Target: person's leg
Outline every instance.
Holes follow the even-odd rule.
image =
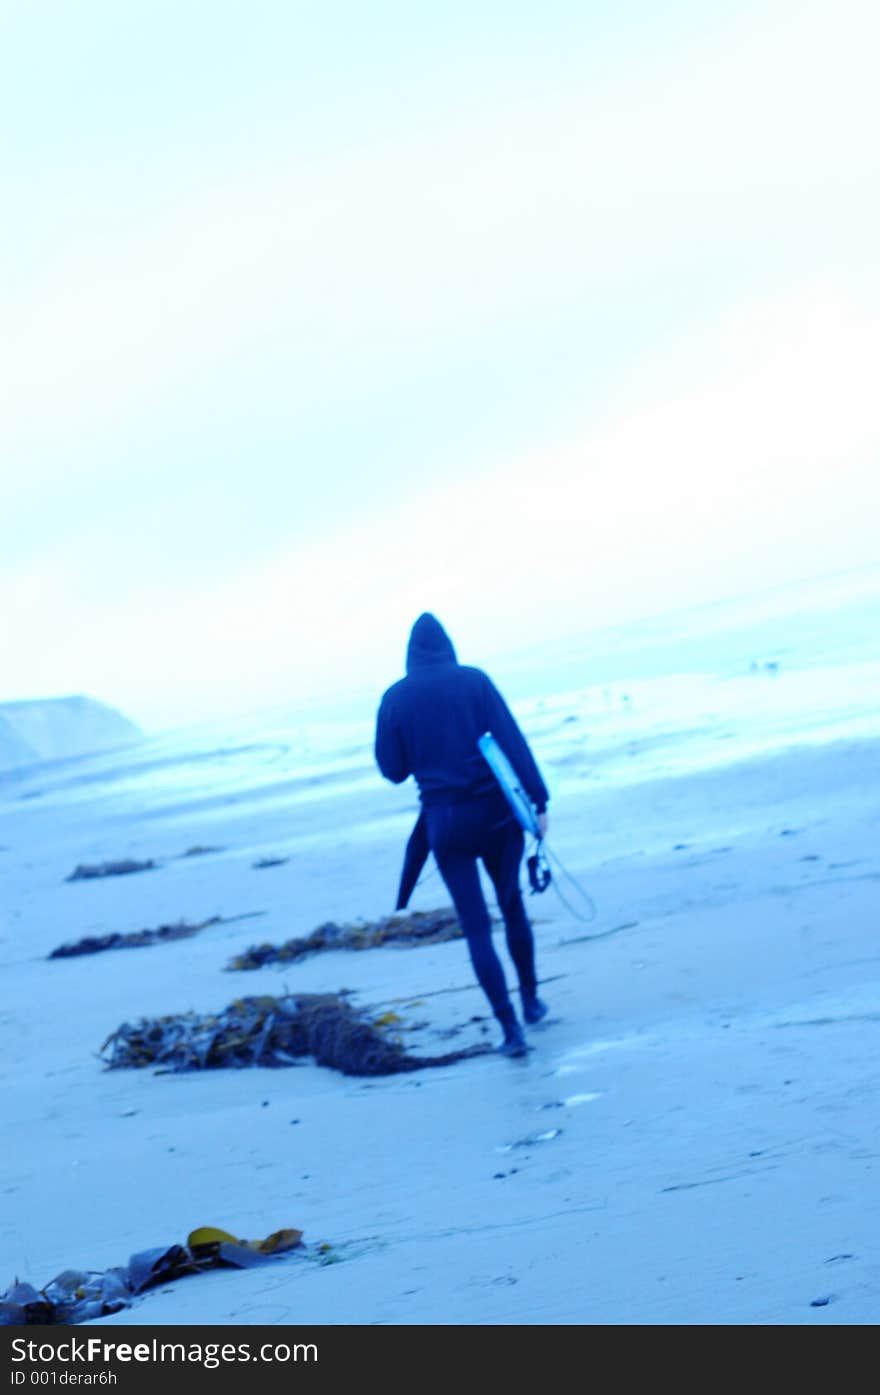
[[[452,899],[467,942],[474,970],[496,1016],[501,1017],[511,1005],[501,963],[491,941],[491,924],[481,887],[475,859],[462,853],[446,851],[438,861],[439,869]]]
[[[524,836],[518,825],[511,821],[503,824],[494,830],[485,845],[483,856],[484,865],[493,883],[505,926],[508,949],[518,976],[526,1022],[536,1023],[546,1014],[547,1008],[537,996],[534,939],[531,924],[525,909],[520,886],[519,873],[524,847]]]
[[[514,1007],[510,999],[501,962],[492,943],[490,918],[480,882],[476,854],[470,850],[467,823],[455,809],[428,810],[428,834],[437,865],[455,907],[467,944],[474,971],[494,1013],[505,1033],[505,1044],[517,1044],[521,1034]]]

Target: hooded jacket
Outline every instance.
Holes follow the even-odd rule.
[[[390,782],[401,783],[411,775],[417,780],[422,806],[457,803],[497,791],[497,783],[476,743],[483,733],[490,730],[509,759],[539,814],[546,809],[549,794],[527,743],[500,693],[483,670],[459,664],[451,641],[439,621],[430,613],[423,613],[414,624],[408,642],[405,677],[390,687],[382,697],[377,717],[375,755],[380,771]],[[429,851],[423,817],[419,820],[409,841],[397,908],[405,904]]]

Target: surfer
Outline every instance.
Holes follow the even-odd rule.
[[[528,1048],[506,984],[503,967],[492,943],[490,917],[480,881],[478,859],[482,861],[494,887],[505,926],[507,945],[518,978],[525,1023],[538,1023],[548,1010],[537,994],[533,933],[521,895],[519,874],[525,835],[477,744],[481,735],[490,730],[509,760],[536,810],[541,837],[546,833],[548,792],[527,742],[498,690],[482,670],[459,664],[452,644],[441,623],[430,613],[422,613],[411,629],[406,656],[406,676],[384,692],[377,715],[375,757],[383,776],[397,784],[413,775],[419,788],[421,812],[408,844],[397,905],[404,908],[428,855],[432,851],[466,937],[475,974],[505,1035],[498,1049],[507,1056],[523,1056]]]

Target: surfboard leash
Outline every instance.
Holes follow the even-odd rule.
[[[558,857],[544,840],[538,838],[533,852],[526,861],[532,893],[541,893],[552,883],[557,895],[565,908],[574,918],[584,923],[591,923],[596,917],[596,905],[585,889],[567,869]],[[569,901],[560,887],[558,878],[553,876],[550,865],[551,861],[568,884],[573,887],[582,906],[588,909],[586,915]]]

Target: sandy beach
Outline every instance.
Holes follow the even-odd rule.
[[[84,3],[5,9],[0,520],[0,1326],[44,1330],[47,1353],[17,1351],[10,1385],[138,1383],[173,1380],[175,1356],[58,1360],[50,1339],[196,1331],[321,1329],[322,1362],[342,1382],[461,1379],[469,1346],[475,1371],[544,1386],[581,1369],[580,1330],[567,1362],[562,1327],[875,1326],[880,1320],[880,419],[877,4],[463,4]],[[508,877],[518,850],[481,754],[488,729],[513,763],[541,826],[553,881],[537,895],[519,870],[534,931],[540,1004],[532,1002],[531,945]],[[478,840],[505,898],[529,1016],[524,1050],[486,941],[469,840]],[[507,1040],[480,986],[432,855],[408,904],[444,932],[376,943],[429,826]],[[290,1365],[259,1356],[247,1384],[291,1382]],[[519,988],[497,914],[494,937],[517,1009]],[[193,1353],[183,1380],[228,1379]]]
[[[712,695],[712,722],[662,711],[656,686],[565,694],[518,708],[552,790],[550,842],[558,888],[528,898],[549,1020],[528,1032],[532,1050],[523,1062],[490,1055],[387,1079],[347,1077],[317,1065],[176,1073],[105,1069],[97,1053],[121,1022],[173,1013],[218,1011],[243,994],[346,990],[373,1017],[394,1011],[407,1049],[427,1055],[498,1038],[461,943],[320,953],[299,963],[230,973],[229,959],[248,946],[307,934],[322,922],[370,920],[390,913],[416,794],[383,783],[371,762],[369,719],[310,744],[294,727],[243,741],[179,732],[102,755],[11,770],[0,781],[0,842],[4,889],[0,1050],[6,1144],[0,1157],[0,1283],[45,1284],[64,1269],[106,1270],[142,1250],[181,1241],[199,1224],[255,1239],[286,1226],[303,1230],[304,1247],[257,1270],[217,1270],[149,1290],[100,1324],[872,1324],[880,1312],[880,1207],[877,1202],[880,987],[877,918],[880,737],[852,694],[849,733],[825,692],[799,731],[783,715],[804,675],[757,678],[724,746],[723,684]],[[84,936],[223,917],[187,940],[59,959],[49,952]],[[154,860],[155,868],[131,875],[68,882],[75,865],[117,858]],[[433,869],[415,891],[413,910],[449,904]],[[562,869],[589,893],[595,912],[587,921],[583,903]]]

